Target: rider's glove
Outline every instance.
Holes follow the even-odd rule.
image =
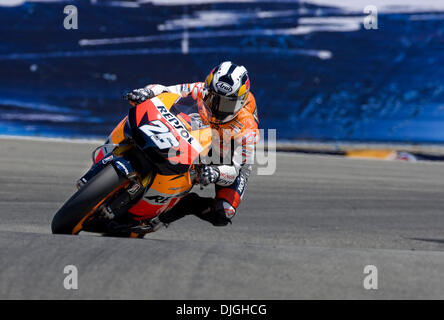
[[[219,169],[215,166],[203,166],[200,171],[199,178],[199,183],[204,186],[206,186],[210,184],[215,183],[219,180],[220,173]]]
[[[131,92],[126,94],[124,97],[127,100],[132,104],[135,105],[139,104],[145,101],[154,97],[155,96],[154,92],[150,89],[145,87],[145,88],[136,89]]]

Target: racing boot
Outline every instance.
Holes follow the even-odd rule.
[[[138,234],[141,239],[145,234],[154,232],[158,230],[162,227],[167,225],[160,221],[158,217],[141,221],[132,220],[126,223],[119,223],[115,221],[111,221],[108,225],[108,232],[105,234],[109,236],[124,237],[130,237],[132,233]]]
[[[145,235],[145,234],[154,232],[158,230],[164,226],[166,227],[167,225],[160,221],[158,216],[148,220],[142,221],[139,222],[141,223],[129,229],[130,231],[141,235]]]

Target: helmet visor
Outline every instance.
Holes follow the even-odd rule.
[[[218,122],[225,122],[231,120],[235,115],[242,107],[242,100],[235,97],[227,97],[219,95],[209,90],[205,94],[203,99],[206,106],[211,114],[211,118],[213,118]]]

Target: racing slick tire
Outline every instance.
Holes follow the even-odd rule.
[[[78,234],[81,230],[83,221],[100,205],[111,195],[121,187],[128,179],[118,174],[113,166],[110,164],[104,168],[71,197],[58,211],[54,217],[51,224],[52,234]]]

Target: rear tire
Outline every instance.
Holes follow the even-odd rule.
[[[69,199],[59,210],[53,218],[51,226],[53,234],[73,234],[74,229],[88,213],[112,192],[127,180],[127,179],[119,175],[111,164],[109,164],[95,176]]]

